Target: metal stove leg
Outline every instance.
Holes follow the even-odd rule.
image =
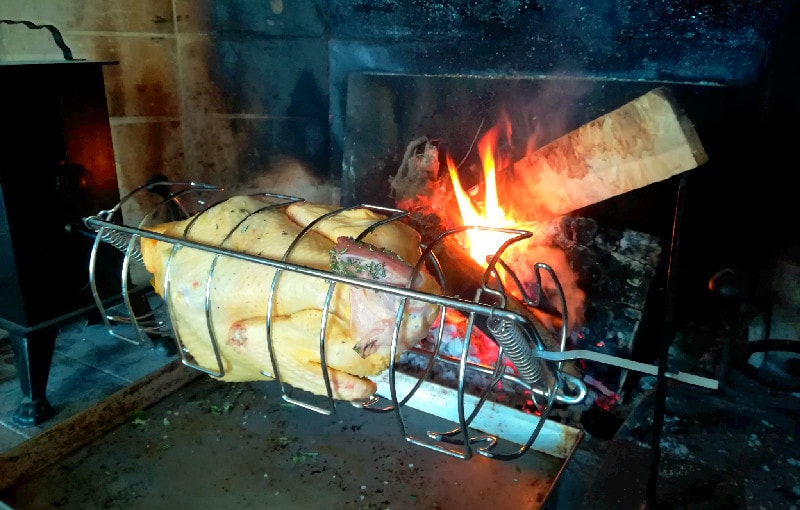
[[[13,423],[25,427],[38,425],[50,419],[55,413],[46,396],[46,390],[58,328],[52,326],[23,333],[19,332],[9,332],[10,336],[21,388],[23,395],[23,399],[12,416]]]

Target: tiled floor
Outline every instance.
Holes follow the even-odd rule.
[[[150,342],[138,345],[113,337],[107,330],[104,324],[87,324],[86,319],[78,319],[61,327],[57,338],[47,390],[48,400],[58,413],[42,425],[31,427],[20,427],[13,423],[12,415],[22,397],[10,341],[4,331],[0,336],[0,452],[4,452],[16,446],[90,407],[108,396],[160,368],[173,359],[154,348]],[[115,327],[115,331],[132,337],[130,328],[124,325]]]

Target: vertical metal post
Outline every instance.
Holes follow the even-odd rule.
[[[661,450],[660,445],[666,407],[667,385],[668,381],[666,375],[667,370],[669,349],[674,337],[674,304],[677,291],[678,280],[677,276],[679,247],[687,180],[687,174],[683,173],[680,178],[677,191],[669,256],[665,292],[664,312],[659,343],[658,372],[654,398],[654,409],[652,439],[652,459],[648,481],[646,498],[647,508],[653,509],[658,508],[657,499],[657,488],[659,476],[661,459]]]

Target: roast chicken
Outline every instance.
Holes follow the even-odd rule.
[[[401,298],[394,294],[336,282],[327,307],[327,315],[323,313],[331,284],[329,280],[189,247],[143,238],[141,250],[146,268],[153,275],[154,290],[166,300],[174,328],[184,347],[199,365],[217,373],[219,365],[211,335],[217,340],[223,381],[249,381],[274,379],[269,337],[281,381],[318,395],[327,395],[321,364],[320,339],[324,334],[324,357],[334,399],[358,400],[370,397],[377,389],[369,377],[381,374],[389,365],[394,334],[397,329],[397,356],[426,337],[437,317],[439,307],[422,300],[407,300],[399,328],[395,325]],[[382,224],[362,239],[355,240],[364,230],[385,217],[366,208],[348,209],[319,221],[292,246],[305,227],[338,207],[302,202],[268,208],[265,196],[235,196],[192,218],[146,227],[153,232],[275,260],[400,287],[408,287],[431,294],[441,293],[437,282],[426,270],[412,271],[420,256],[420,234],[399,220]]]

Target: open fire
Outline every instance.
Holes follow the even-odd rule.
[[[502,140],[510,145],[512,125],[504,115],[501,121],[486,132],[478,141],[478,150],[483,172],[483,183],[466,190],[460,180],[457,167],[449,153],[445,156],[454,196],[461,217],[461,226],[490,227],[495,229],[546,230],[535,221],[518,221],[506,211],[498,196],[496,176],[499,170],[511,165],[511,160],[498,149],[498,145]],[[552,267],[556,273],[568,304],[567,314],[569,331],[577,331],[581,325],[583,317],[584,292],[577,286],[577,278],[561,250],[544,245],[549,233],[540,231],[538,236],[532,241],[524,240],[510,245],[504,255],[523,285],[524,292],[538,284],[542,286],[546,295],[555,296],[557,292],[552,281],[538,282],[532,267],[537,263],[545,263]],[[467,230],[462,242],[472,258],[483,267],[487,267],[490,260],[511,237],[510,233],[498,230],[476,228]],[[519,299],[525,298],[514,284],[506,279],[504,283],[506,290]],[[543,324],[554,330],[561,324],[552,316],[542,315]]]
[[[652,260],[652,255],[634,256],[628,262],[631,241],[625,232],[609,246],[594,222],[569,217],[573,211],[697,167],[707,159],[692,125],[665,89],[654,89],[539,148],[532,139],[524,140],[525,154],[513,161],[513,127],[506,114],[480,137],[477,147],[481,165],[480,171],[456,163],[457,157],[447,147],[442,156],[448,171],[439,177],[439,145],[424,138],[413,141],[398,174],[390,180],[397,206],[411,211],[411,221],[423,234],[424,243],[446,229],[469,226],[527,230],[534,236],[511,244],[503,253],[503,260],[512,268],[527,293],[540,284],[545,296],[555,296],[554,281],[538,281],[533,266],[541,262],[552,268],[562,288],[567,306],[569,348],[588,349],[623,357],[631,355],[632,338],[626,339],[628,328],[634,336],[640,319],[626,319],[628,304],[637,308],[630,317],[640,317],[650,280],[623,276],[627,272],[637,275],[642,261]],[[609,310],[597,301],[590,306],[591,324],[587,324],[588,293],[599,270],[612,272],[628,281],[617,284],[640,286],[641,294],[634,298],[612,296],[621,301]],[[481,269],[511,236],[505,232],[475,228],[458,237],[460,247]],[[574,366],[575,373],[583,372],[591,386],[600,388],[598,403],[617,398],[624,375],[586,370],[586,362]],[[540,325],[552,333],[562,325],[558,315],[533,310]],[[582,261],[588,252],[618,249],[602,262],[593,255]],[[504,279],[504,289],[522,302],[525,297]],[[647,252],[650,241],[643,239],[642,255]],[[601,328],[598,323],[605,314],[611,317]],[[479,337],[478,342],[490,341]]]

